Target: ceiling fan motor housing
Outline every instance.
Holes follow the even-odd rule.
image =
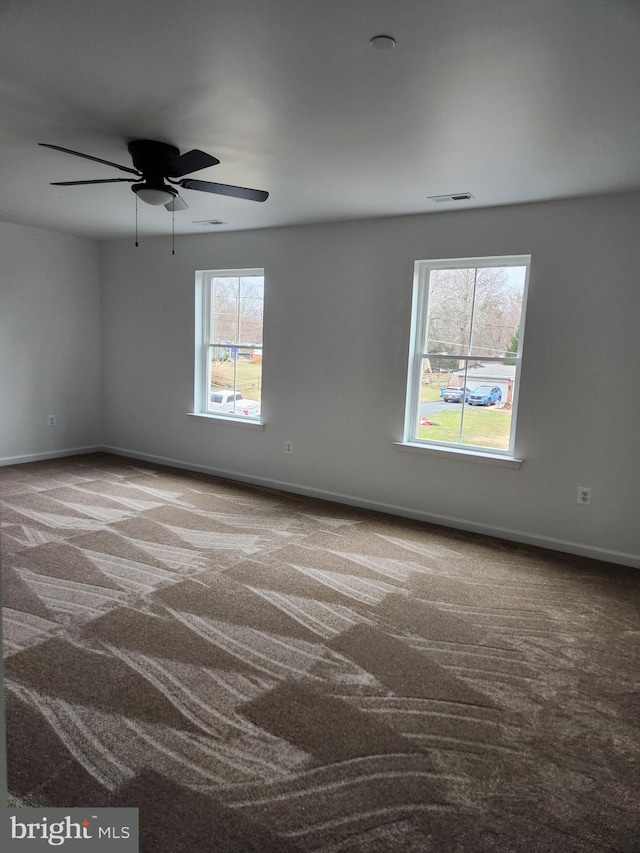
[[[149,140],[132,140],[128,145],[128,150],[131,156],[135,169],[142,173],[142,182],[131,185],[132,190],[140,199],[153,206],[166,204],[178,195],[178,191],[164,181],[167,174],[167,164],[180,155],[179,149],[171,144]]]
[[[142,173],[144,177],[164,177],[167,163],[171,160],[179,156],[180,152],[178,148],[166,143],[149,140],[132,140],[127,146],[135,168]]]

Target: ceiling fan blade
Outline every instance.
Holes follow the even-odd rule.
[[[139,178],[126,179],[122,178],[116,178],[114,179],[101,179],[87,180],[73,181],[55,182],[51,182],[51,185],[65,186],[69,186],[91,184],[101,184],[117,182],[128,182],[135,183]]]
[[[169,211],[179,211],[184,210],[188,208],[187,204],[181,196],[178,193],[172,200],[163,206]]]
[[[59,146],[45,143],[37,143],[41,146],[56,150],[96,162],[111,166],[123,171],[139,176],[141,173],[134,169],[109,161]]]
[[[268,198],[269,192],[259,190],[191,179],[184,179],[179,182],[180,187],[249,200],[263,202]]]
[[[165,174],[169,177],[180,177],[205,168],[219,164],[220,160],[198,149],[194,149],[168,161],[165,166]]]

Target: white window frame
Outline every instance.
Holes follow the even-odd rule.
[[[230,413],[208,411],[209,387],[210,378],[209,369],[209,347],[222,343],[213,341],[211,326],[211,283],[213,279],[223,277],[265,276],[264,268],[225,269],[197,270],[195,278],[195,351],[194,374],[194,411],[187,413],[194,416],[224,423],[242,424],[251,427],[263,428],[262,408],[260,418]],[[231,344],[243,349],[254,349],[264,352],[263,346],[236,341]]]
[[[403,441],[399,444],[407,449],[433,450],[467,458],[475,458],[484,461],[496,460],[505,464],[512,463],[519,465],[522,460],[515,458],[516,429],[528,289],[531,260],[531,255],[503,256],[432,260],[417,260],[414,265],[414,275],[410,346]],[[429,282],[431,271],[445,269],[475,269],[514,266],[526,268],[518,340],[518,353],[508,360],[516,366],[512,405],[509,444],[507,449],[491,448],[459,442],[447,442],[417,437],[417,428],[420,403],[423,359],[429,356],[425,347],[427,324]],[[505,356],[482,357],[483,362],[505,362]],[[459,360],[476,361],[477,356],[468,353]]]

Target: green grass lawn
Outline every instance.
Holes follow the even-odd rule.
[[[472,407],[466,406],[464,416],[464,426],[462,440],[465,444],[472,444],[477,446],[504,450],[508,450],[511,421],[511,411],[499,409],[492,407]],[[460,425],[462,414],[462,408],[434,414],[431,419],[437,422],[437,425],[419,426],[417,437],[430,440],[459,443],[460,439]]]
[[[233,360],[212,363],[211,374],[211,391],[220,388],[232,388],[234,381],[234,363],[236,367],[236,387],[247,399],[261,400],[261,384],[262,364],[258,362],[239,360],[235,364]]]
[[[432,402],[441,400],[440,387],[446,387],[446,385],[441,386],[439,385],[421,385],[421,395],[420,402]]]

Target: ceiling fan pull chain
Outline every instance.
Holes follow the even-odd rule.
[[[175,208],[176,207],[172,206],[172,255],[175,255]]]
[[[135,206],[135,245],[136,249],[139,245],[138,240],[138,199],[136,193]]]

